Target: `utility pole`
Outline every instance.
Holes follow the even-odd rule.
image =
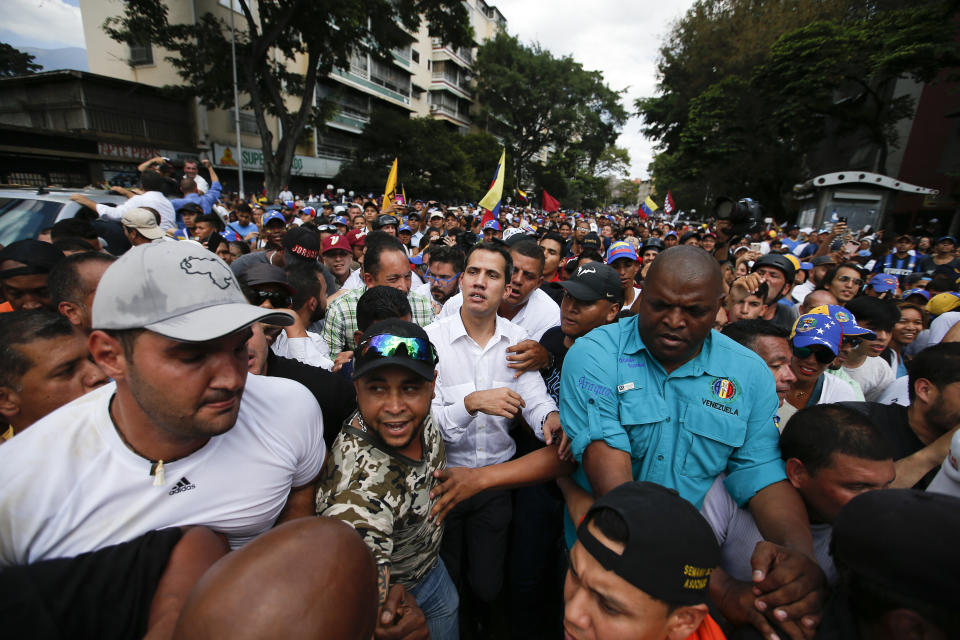
[[[235,10],[234,5],[234,0],[230,0],[230,9],[231,45],[233,80],[235,127],[237,146],[237,155],[239,186],[239,193],[241,200],[245,199],[242,147],[240,129],[240,118],[238,88],[236,54],[234,19]]]

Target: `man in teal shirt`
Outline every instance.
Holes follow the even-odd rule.
[[[675,490],[698,508],[716,476],[726,471],[725,487],[740,505],[749,508],[765,538],[791,557],[789,572],[785,564],[776,572],[778,559],[755,557],[755,568],[761,568],[763,577],[757,580],[765,606],[775,607],[796,602],[777,587],[801,579],[808,593],[822,588],[824,578],[815,565],[807,515],[799,495],[786,480],[773,419],[778,406],[775,382],[762,358],[712,329],[721,301],[721,273],[715,260],[698,247],[679,246],[663,252],[647,273],[637,315],[599,328],[576,341],[564,361],[560,394],[561,423],[572,444],[571,451],[580,465],[573,479],[596,497],[629,480],[655,482]],[[791,620],[812,610],[795,605],[787,611]],[[568,544],[572,544],[573,523],[567,521]]]

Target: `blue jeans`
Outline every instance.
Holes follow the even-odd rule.
[[[457,591],[448,573],[442,560],[438,557],[434,566],[427,573],[420,582],[410,589],[409,593],[413,595],[426,618],[432,640],[459,640],[459,631],[458,612],[459,600]]]

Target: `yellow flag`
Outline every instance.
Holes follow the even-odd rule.
[[[496,169],[495,177],[487,194],[479,201],[478,205],[490,211],[494,211],[500,202],[503,192],[505,168],[505,148]]]
[[[396,195],[396,191],[398,167],[398,162],[396,157],[393,162],[392,167],[388,176],[385,188],[382,206],[383,207],[393,203]]]

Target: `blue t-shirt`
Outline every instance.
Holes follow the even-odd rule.
[[[227,229],[235,231],[242,239],[252,232],[258,232],[259,230],[256,224],[251,223],[245,226],[238,221],[227,223]]]
[[[646,348],[638,332],[638,316],[633,316],[596,329],[576,341],[567,354],[562,372],[560,399],[561,424],[571,441],[572,456],[581,464],[587,445],[601,440],[611,447],[630,453],[634,480],[654,482],[673,489],[699,509],[707,491],[719,474],[726,471],[725,488],[741,507],[760,490],[787,477],[779,449],[779,435],[774,420],[779,404],[774,378],[760,356],[713,330],[698,355],[669,374]],[[579,466],[572,477],[581,487],[591,491],[583,466]],[[567,515],[565,521],[568,544],[575,542],[575,528]]]

